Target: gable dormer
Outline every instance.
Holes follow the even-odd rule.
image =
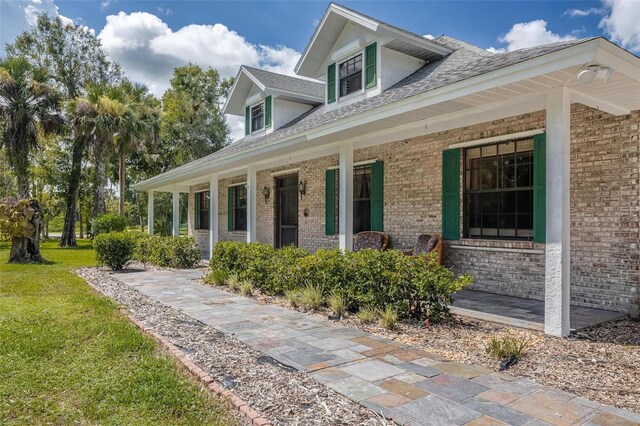
[[[223,109],[223,113],[244,117],[245,127],[245,138],[251,138],[268,134],[295,119],[324,101],[324,84],[320,82],[289,76],[242,65]]]
[[[453,51],[447,47],[419,35],[400,29],[349,9],[343,6],[331,3],[320,22],[295,69],[296,73],[301,76],[323,80],[326,84],[325,103],[328,111],[377,95],[417,70],[429,62],[440,59]]]

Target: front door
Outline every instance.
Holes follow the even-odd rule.
[[[295,174],[276,178],[276,220],[275,239],[276,247],[283,247],[289,245],[293,245],[297,246],[298,242],[298,176]]]

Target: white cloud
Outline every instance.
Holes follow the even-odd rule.
[[[231,115],[227,114],[225,117],[230,130],[230,138],[233,142],[245,136],[245,130],[244,126],[245,126],[244,118],[239,116]]]
[[[528,22],[514,24],[506,34],[497,40],[502,43],[507,45],[503,48],[497,48],[491,47],[486,50],[496,53],[501,53],[505,51],[509,51],[562,41],[566,41],[575,39],[574,35],[559,35],[547,29],[547,21],[540,19]]]
[[[566,15],[573,17],[584,17],[592,15],[603,15],[606,11],[602,8],[590,8],[588,9],[569,9],[564,12],[563,16]]]
[[[605,0],[603,1],[608,13],[600,22],[600,26],[610,37],[614,42],[618,43],[625,48],[636,52],[640,52],[640,3],[635,0]]]
[[[191,62],[202,66],[215,68],[224,77],[235,76],[241,64],[255,66],[286,74],[292,74],[292,70],[300,56],[299,52],[285,46],[277,46],[255,45],[247,41],[243,36],[221,24],[205,25],[189,25],[174,31],[160,18],[147,12],[136,12],[129,14],[120,11],[119,15],[108,15],[106,24],[98,36],[113,59],[120,63],[127,74],[132,80],[146,84],[159,97],[169,85],[169,81],[174,68]]]
[[[423,37],[427,39],[432,40],[435,38],[432,34],[425,34]]]
[[[25,0],[3,1],[2,1],[0,17],[0,55],[4,55],[5,44],[10,43],[21,33],[30,29],[36,22],[38,13],[46,13],[47,15],[60,17],[65,24],[73,24],[73,20],[64,16],[59,14],[59,11],[53,0]]]

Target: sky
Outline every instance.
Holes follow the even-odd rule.
[[[235,76],[240,66],[244,64],[293,75],[293,69],[329,3],[325,1],[245,1],[175,0],[171,1],[83,0],[0,0],[0,56],[4,56],[4,45],[14,39],[17,34],[30,28],[39,12],[57,16],[68,22],[89,27],[100,39],[112,58],[120,63],[130,79],[147,85],[159,97],[168,86],[173,68],[192,62],[204,67],[214,67],[225,77]],[[339,3],[375,18],[428,37],[444,34],[460,39],[497,53],[568,39],[598,36],[604,36],[635,54],[640,55],[640,0],[601,0],[593,1],[348,1]],[[234,139],[242,134],[244,122],[238,117],[228,117]]]

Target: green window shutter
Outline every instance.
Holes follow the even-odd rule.
[[[336,184],[336,174],[337,170],[333,169],[328,169],[325,173],[325,235],[336,235],[335,218],[335,206]]]
[[[377,43],[372,43],[366,47],[365,52],[365,81],[366,83],[365,88],[368,89],[377,86]]]
[[[193,195],[195,195],[194,204],[194,229],[200,229],[200,223],[199,219],[200,219],[199,215],[200,207],[200,193],[197,192]]]
[[[384,231],[384,204],[383,200],[384,174],[384,165],[383,161],[377,161],[371,165],[371,201],[370,199],[371,207],[371,231]]]
[[[534,178],[533,215],[533,242],[544,243],[546,239],[546,133],[534,136]]]
[[[265,128],[271,127],[271,123],[272,119],[271,120],[272,112],[272,98],[270,95],[265,98]]]
[[[230,186],[228,188],[228,196],[227,200],[228,208],[227,215],[228,213],[228,231],[233,231],[234,229],[233,211],[234,193],[234,188],[236,187]]]
[[[458,240],[460,237],[460,149],[452,149],[443,151],[442,174],[442,230],[443,238],[449,240]]]
[[[245,135],[249,135],[251,133],[250,124],[250,108],[248,105],[245,109]]]
[[[327,71],[327,103],[331,103],[335,102],[336,98],[336,64],[334,63],[328,66]]]

